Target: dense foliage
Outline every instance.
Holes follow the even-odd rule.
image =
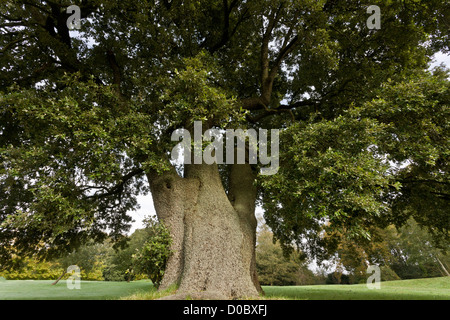
[[[449,158],[449,80],[446,71],[424,72],[432,55],[440,50],[449,51],[448,22],[450,3],[439,0],[371,1],[321,0],[242,0],[102,1],[35,1],[1,0],[0,31],[0,268],[11,267],[14,255],[35,255],[46,258],[68,253],[90,240],[102,241],[110,237],[116,244],[122,244],[131,221],[128,212],[137,207],[136,195],[148,192],[145,174],[152,170],[163,172],[172,166],[167,156],[174,144],[169,138],[175,128],[192,126],[193,120],[201,120],[210,127],[281,128],[279,173],[272,176],[258,176],[257,183],[267,222],[287,251],[294,242],[303,246],[303,253],[321,258],[329,246],[337,247],[339,238],[320,238],[320,230],[325,225],[330,236],[336,230],[345,238],[363,241],[371,238],[375,226],[401,225],[411,216],[428,228],[441,247],[448,242]],[[66,7],[75,3],[82,9],[82,27],[78,32],[68,31]],[[378,31],[367,28],[367,6],[375,4],[381,7],[382,25]]]
[[[448,206],[449,197],[448,168],[449,151],[450,85],[447,73],[439,69],[433,74],[426,72],[416,72],[400,83],[388,82],[381,87],[374,99],[361,106],[354,106],[332,120],[317,119],[318,115],[312,120],[291,126],[283,132],[286,148],[281,150],[282,161],[286,164],[279,173],[263,182],[266,216],[269,225],[273,226],[276,237],[288,244],[295,240],[305,251],[309,250],[317,257],[322,253],[316,250],[324,245],[336,246],[339,241],[329,236],[326,243],[320,232],[325,224],[326,232],[339,231],[347,237],[369,241],[374,228],[391,224],[402,225],[411,216],[423,225],[427,226],[439,246],[444,247],[449,242],[448,228],[450,224]],[[304,242],[305,237],[313,240]]]
[[[316,276],[308,267],[304,256],[302,256],[300,252],[295,252],[291,255],[289,257],[284,255],[280,244],[273,241],[273,235],[265,224],[258,233],[258,236],[256,252],[256,268],[258,272],[258,278],[262,286],[263,285],[309,285],[318,283],[320,281],[320,277]]]
[[[162,223],[158,222],[155,218],[150,217],[144,220],[146,234],[146,239],[142,247],[138,249],[136,253],[133,256],[133,269],[135,273],[145,274],[153,283],[158,288],[164,275],[165,267],[168,259],[171,253],[170,247],[171,243],[171,238],[169,232]]]

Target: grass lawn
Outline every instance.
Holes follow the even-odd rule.
[[[450,300],[450,277],[405,280],[381,282],[381,289],[368,289],[366,284],[348,285],[325,285],[303,286],[267,286],[263,287],[268,299],[275,298],[315,300]]]
[[[450,277],[393,281],[381,283],[381,289],[368,289],[365,284],[351,285],[326,285],[304,286],[264,286],[263,290],[267,293],[263,299],[288,299],[311,300],[369,300],[373,299],[404,300],[450,300]],[[64,279],[55,286],[51,285],[52,281],[6,280],[8,281],[0,281],[0,300],[28,299],[33,300],[106,300],[126,298],[131,300],[138,299],[153,299],[159,297],[150,281],[144,280],[127,283],[125,282],[82,281],[80,290],[69,290]]]
[[[128,296],[140,292],[149,291],[153,289],[151,281],[146,280],[134,281],[129,283],[125,282],[88,281],[81,281],[81,288],[71,290],[67,288],[66,280],[61,280],[57,285],[51,286],[52,280],[8,280],[4,281],[0,281],[0,300],[91,300],[107,300],[118,299],[124,296]]]

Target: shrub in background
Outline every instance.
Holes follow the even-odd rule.
[[[136,252],[133,256],[133,272],[145,274],[153,283],[158,288],[164,275],[164,272],[167,261],[171,253],[170,247],[172,240],[168,231],[164,224],[153,217],[149,217],[144,220],[146,235],[146,240],[141,249],[136,250]]]

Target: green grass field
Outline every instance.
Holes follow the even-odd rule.
[[[382,282],[379,290],[367,288],[365,284],[353,285],[326,285],[304,286],[263,286],[266,293],[264,299],[288,299],[311,300],[381,300],[385,299],[392,300],[450,300],[450,277],[440,278],[422,279]],[[9,281],[0,281],[0,300],[94,300],[129,299],[151,299],[156,297],[152,282],[144,280],[127,283],[125,282],[82,281],[80,290],[69,290],[66,285],[66,281],[62,280],[55,286],[51,285],[52,281],[7,280]]]
[[[365,284],[349,285],[330,285],[300,286],[264,287],[267,299],[279,297],[283,297],[287,299],[326,300],[450,300],[450,277],[443,277],[441,278],[418,279],[381,282],[381,289],[368,289]]]
[[[57,285],[50,285],[54,281],[48,280],[8,280],[6,281],[0,281],[0,300],[107,300],[118,299],[122,297],[142,292],[150,291],[154,290],[152,283],[144,280],[127,283],[127,282],[86,281],[81,281],[81,289],[68,289],[65,280],[61,280]]]

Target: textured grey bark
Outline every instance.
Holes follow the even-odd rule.
[[[254,179],[249,165],[234,165],[231,170],[228,196],[223,187],[217,165],[185,165],[185,177],[179,177],[174,171],[163,175],[148,174],[157,217],[162,220],[170,231],[173,241],[172,247],[173,253],[167,264],[165,275],[160,287],[161,291],[175,283],[178,287],[177,296],[185,295],[206,297],[210,296],[227,298],[256,296],[261,290],[256,274],[255,260],[256,220],[254,213],[255,209],[256,189],[253,185]]]

